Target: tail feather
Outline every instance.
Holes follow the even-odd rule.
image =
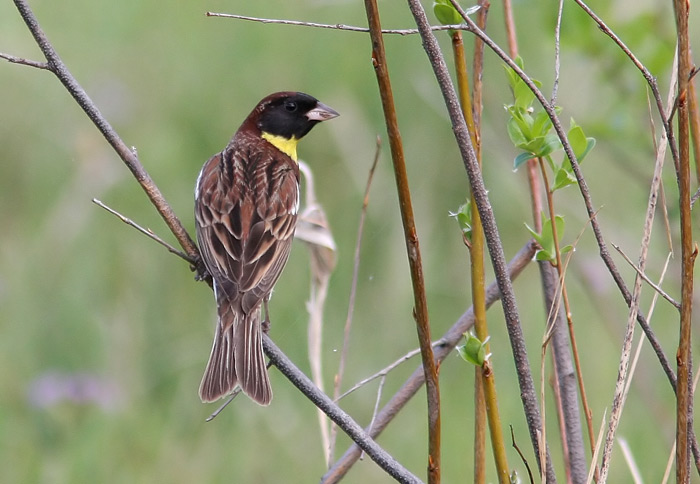
[[[237,383],[237,379],[235,367],[234,338],[234,334],[232,321],[227,321],[220,318],[217,324],[214,340],[211,352],[199,390],[200,399],[204,402],[213,402],[233,391]]]
[[[238,377],[238,383],[247,395],[261,405],[268,405],[272,399],[272,392],[262,346],[262,331],[260,317],[261,313],[259,308],[234,324],[234,335],[235,371]]]
[[[262,333],[259,309],[246,316],[229,309],[220,314],[210,357],[199,390],[200,397],[203,402],[212,402],[231,393],[238,384],[247,395],[261,405],[268,405],[272,398],[272,391],[266,366],[262,345]]]

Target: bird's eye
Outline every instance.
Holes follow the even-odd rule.
[[[290,101],[285,103],[285,109],[289,112],[293,112],[297,110],[297,103]]]

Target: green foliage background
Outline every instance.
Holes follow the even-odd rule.
[[[241,397],[212,423],[203,422],[215,407],[200,404],[196,391],[210,348],[216,309],[209,288],[195,282],[188,266],[90,202],[97,198],[170,240],[168,231],[128,171],[52,75],[26,67],[0,63],[0,375],[0,483],[316,482],[325,469],[314,407],[273,369],[274,402],[264,409]],[[341,117],[316,129],[300,146],[300,156],[314,168],[319,199],[327,211],[338,247],[339,263],[332,280],[325,321],[324,352],[326,387],[331,389],[342,341],[352,270],[352,257],[364,186],[378,134],[386,137],[367,38],[363,34],[254,23],[203,16],[207,10],[265,17],[366,25],[361,1],[186,2],[182,4],[72,0],[68,2],[31,1],[31,5],[63,60],[125,141],[137,148],[141,160],[188,229],[193,229],[192,189],[202,162],[221,149],[256,102],[270,92],[289,89],[306,91],[340,111]],[[583,166],[607,237],[636,259],[653,161],[645,82],[619,50],[573,4],[566,2],[562,30],[562,63],[559,96],[563,120],[573,116],[598,143]],[[447,215],[465,201],[468,185],[437,85],[417,36],[391,36],[386,41],[424,261],[434,338],[442,334],[470,304],[467,256],[457,225]],[[345,387],[377,371],[416,346],[411,289],[388,148],[385,142],[371,197],[364,240],[358,294]],[[590,230],[580,240],[567,276],[596,430],[611,401],[627,310],[598,256]],[[515,150],[507,139],[505,105],[512,101],[500,61],[486,52],[483,139],[485,177],[508,258],[526,242],[531,218],[524,170],[512,172]],[[669,386],[650,350],[645,346],[618,435],[628,441],[645,478],[656,483],[662,475],[674,436],[674,400]],[[675,40],[671,2],[595,0],[591,5],[656,75],[666,93]],[[473,368],[452,356],[442,366],[444,482],[461,482],[471,473]],[[308,295],[308,256],[298,243],[272,300],[272,338],[307,372],[305,302]],[[528,71],[552,91],[556,2],[514,1],[521,51]],[[490,310],[491,340],[503,421],[512,425],[521,448],[534,465],[500,308]],[[426,475],[425,396],[421,391],[378,441],[417,475]],[[515,284],[532,363],[537,368],[545,315],[535,266],[528,268]],[[0,2],[0,52],[43,61],[11,1]],[[107,401],[79,403],[33,396],[43,381],[83,375],[97,380],[97,393]],[[575,186],[557,193],[558,211],[567,219],[567,244],[585,227],[587,218]],[[661,301],[652,321],[671,361],[675,352],[677,315]],[[364,425],[370,421],[376,390],[375,382],[344,400],[342,405]],[[412,18],[402,2],[380,2],[384,27],[412,28]],[[658,279],[668,249],[659,213],[648,273]],[[346,482],[390,482],[370,459],[353,467]],[[670,161],[664,176],[672,235],[677,236],[676,187]],[[384,388],[384,401],[416,367],[413,360],[391,374]],[[547,422],[554,457],[561,472],[555,413],[548,390]],[[488,32],[505,46],[501,6],[494,1]],[[610,482],[628,482],[629,474],[617,448]],[[678,295],[678,261],[673,260],[665,288]],[[509,463],[524,476],[524,468],[512,451]],[[634,273],[616,257],[630,285]],[[646,288],[642,308],[648,308],[652,295]],[[700,51],[700,38],[692,36],[696,53]],[[349,442],[340,437],[338,455]],[[700,22],[696,8],[690,26]]]

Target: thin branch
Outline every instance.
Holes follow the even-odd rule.
[[[318,389],[314,383],[302,372],[292,362],[275,344],[268,335],[264,333],[263,344],[265,353],[271,361],[291,383],[301,391],[313,404],[324,412],[334,422],[347,433],[362,450],[383,469],[396,480],[403,483],[421,483],[422,481],[406,469],[388,453],[375,442],[350,415],[345,412],[326,395]]]
[[[680,310],[680,303],[674,299],[659,286],[648,277],[622,250],[619,246],[613,243],[612,245],[625,260],[637,273],[640,277],[660,295],[676,308]]]
[[[555,66],[554,79],[552,92],[552,96],[550,102],[551,106],[556,104],[560,75],[560,37],[563,8],[564,0],[559,0],[559,5],[555,30],[555,58],[554,62]]]
[[[51,70],[48,63],[44,62],[40,62],[18,57],[8,54],[0,53],[0,58],[4,59],[11,63],[19,64],[44,70]]]
[[[92,202],[119,218],[121,221],[137,230],[166,248],[170,252],[176,255],[191,264],[195,263],[196,261],[183,252],[175,248],[155,234],[151,229],[143,228],[132,220],[106,205],[98,199],[93,198]]]
[[[495,218],[479,168],[464,117],[443,56],[436,38],[430,30],[428,20],[422,4],[417,0],[408,0],[409,6],[420,31],[424,49],[429,59],[440,87],[453,129],[469,179],[473,195],[479,210],[493,267],[502,296],[502,305],[518,377],[521,398],[531,438],[535,452],[539,454],[538,432],[543,427],[537,401],[537,397],[521,326],[516,302],[511,281],[507,276],[506,263]],[[484,42],[488,44],[493,42],[471,21],[457,4],[453,4],[467,20],[470,26],[482,33]],[[548,455],[546,472],[548,481],[553,484],[557,481],[551,461]]]
[[[528,462],[524,455],[517,444],[515,439],[513,427],[514,426],[510,425],[511,438],[513,447],[517,452],[526,468],[528,475],[530,484],[534,484],[534,478]]]
[[[365,0],[365,8],[369,26],[372,49],[372,62],[377,79],[390,145],[405,241],[414,295],[414,315],[425,376],[428,413],[428,480],[429,484],[439,484],[441,471],[440,458],[441,442],[440,397],[439,391],[438,368],[435,362],[431,341],[430,327],[420,248],[414,218],[403,149],[395,107],[381,28],[379,13],[376,0]]]
[[[402,356],[381,370],[359,381],[349,389],[334,399],[335,402],[339,401],[377,378],[384,377],[393,370],[416,355],[420,354],[420,348],[416,348]],[[440,344],[439,342],[433,342],[434,347]]]
[[[423,369],[419,366],[377,415],[370,434],[374,439],[378,436],[423,385],[425,376]],[[454,349],[459,342],[463,340],[464,334],[473,326],[474,318],[473,308],[469,308],[440,339],[434,343],[436,364],[440,364]],[[357,460],[361,451],[356,445],[352,445],[324,476],[321,480],[322,484],[338,483]],[[507,268],[509,277],[515,281],[522,271],[532,260],[536,251],[536,244],[531,239],[520,250],[509,263]],[[489,285],[486,291],[486,300],[487,308],[497,301],[500,296],[498,285],[494,282]]]
[[[234,14],[217,13],[208,11],[205,16],[228,18],[251,21],[267,24],[278,24],[307,27],[338,30],[363,33],[369,33],[370,29],[365,27],[361,27],[342,24],[328,24],[282,19],[261,18]],[[409,35],[414,35],[419,33],[418,29],[382,29],[381,34],[392,34],[404,36]],[[455,24],[453,25],[448,25],[432,26],[431,29],[435,31],[458,30],[467,30],[470,28],[465,24]],[[478,8],[474,7],[468,10],[469,14],[475,12]]]

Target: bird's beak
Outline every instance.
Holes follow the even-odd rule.
[[[306,115],[307,118],[312,121],[323,121],[331,119],[340,116],[338,112],[326,105],[320,102],[318,102],[315,108],[308,112]]]

